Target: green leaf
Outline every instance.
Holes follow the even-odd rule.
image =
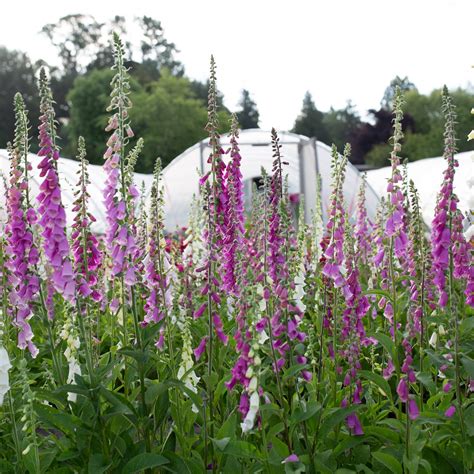
[[[75,416],[55,409],[46,405],[38,404],[35,406],[35,410],[38,415],[40,419],[47,422],[61,431],[65,433],[75,433],[79,427],[83,427],[83,423],[81,419]]]
[[[362,370],[358,372],[360,375],[373,383],[378,386],[384,396],[388,397],[392,401],[392,395],[389,383],[380,375],[373,372]]]
[[[425,470],[427,474],[432,474],[432,471],[430,463],[426,460],[424,459],[420,459],[420,464]]]
[[[336,457],[347,450],[351,449],[366,441],[366,438],[363,436],[350,436],[345,439],[337,445],[337,446],[334,450],[334,454]]]
[[[93,454],[90,458],[88,464],[88,473],[91,474],[100,474],[107,471],[106,470],[110,467],[110,464],[107,464],[106,461],[105,457],[101,454],[97,453],[98,454]]]
[[[269,430],[268,431],[267,436],[270,440],[271,439],[275,436],[280,433],[284,430],[285,426],[283,422],[278,422],[280,423],[273,424],[271,425]]]
[[[218,439],[213,439],[213,442],[218,449],[218,450],[223,451],[227,446],[231,438],[229,437],[224,437],[226,438]]]
[[[284,372],[282,379],[284,381],[299,374],[302,370],[306,370],[309,366],[307,365],[295,364],[290,367],[286,370]]]
[[[108,390],[102,386],[100,386],[99,391],[100,395],[104,398],[119,412],[125,414],[132,414],[137,415],[136,411],[132,404],[128,400],[128,399],[121,394],[113,391]]]
[[[373,436],[384,442],[388,442],[396,444],[400,441],[399,435],[394,431],[388,428],[381,427],[377,426],[368,426],[364,428],[364,432],[366,436]]]
[[[386,467],[391,473],[398,474],[403,474],[402,466],[398,460],[393,456],[387,453],[381,451],[377,451],[372,453],[373,458]]]
[[[174,474],[201,474],[206,471],[203,463],[198,460],[194,458],[190,459],[185,458],[172,452],[166,452],[162,453],[169,459],[169,464],[164,465],[163,469]]]
[[[169,461],[164,456],[152,453],[141,453],[129,460],[125,466],[122,471],[123,474],[132,474],[167,464]]]
[[[461,361],[469,377],[469,378],[474,379],[474,360],[466,356],[461,356]]]
[[[360,407],[357,406],[351,406],[353,407],[331,409],[329,410],[324,410],[328,413],[324,418],[318,435],[319,439],[324,439],[327,435],[334,427],[340,423],[350,414],[355,411]]]
[[[236,413],[232,413],[234,414],[230,415],[218,431],[216,435],[220,438],[223,438],[228,436],[231,437],[235,434],[237,426],[237,418]]]
[[[474,331],[474,317],[468,317],[461,322],[459,327],[460,331],[461,334],[466,333],[472,331]]]
[[[290,426],[300,423],[307,420],[311,418],[318,413],[321,409],[321,404],[316,402],[309,402],[307,405],[306,410],[304,410],[299,406],[292,414],[290,418]]]
[[[261,459],[261,457],[258,452],[254,444],[243,441],[235,440],[225,438],[221,440],[212,439],[213,443],[219,451],[223,454],[234,456],[238,458]]]
[[[432,375],[428,372],[422,372],[416,374],[416,378],[427,388],[430,394],[433,394],[437,392],[437,388],[436,385],[433,380]]]
[[[384,334],[379,333],[375,333],[374,336],[377,340],[385,349],[393,360],[395,360],[395,348],[393,340],[388,336]]]
[[[133,350],[124,348],[125,349],[120,349],[118,352],[123,355],[130,357],[134,359],[140,364],[144,365],[148,361],[149,357],[146,352],[137,350]]]
[[[369,295],[373,295],[384,296],[387,300],[392,301],[392,294],[385,290],[373,289],[372,289],[370,290],[365,292],[362,294]]]
[[[465,424],[469,435],[470,436],[474,436],[474,404],[472,404],[465,410],[464,415]]]

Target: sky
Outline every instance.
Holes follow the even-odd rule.
[[[2,7],[2,24],[0,30],[0,45],[28,52],[33,59],[43,59],[54,65],[58,60],[56,51],[39,31],[44,24],[54,22],[64,15],[75,13],[91,14],[99,21],[105,21],[115,15],[124,15],[129,21],[138,16],[148,15],[161,21],[167,39],[175,43],[180,51],[177,58],[184,63],[189,78],[203,80],[207,79],[210,55],[214,54],[218,68],[218,87],[224,93],[226,106],[235,112],[242,88],[248,89],[259,107],[261,128],[290,129],[300,110],[305,91],[310,91],[318,109],[325,111],[331,107],[342,108],[350,98],[363,117],[368,109],[378,107],[385,88],[396,75],[408,77],[424,94],[445,84],[450,88],[474,84],[474,25],[474,0],[240,0],[233,2],[222,0],[135,0],[131,1],[69,0],[53,0],[8,2],[4,0]]]

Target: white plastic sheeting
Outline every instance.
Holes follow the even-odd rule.
[[[412,162],[407,164],[408,178],[412,180],[419,192],[422,212],[423,217],[426,224],[430,226],[433,219],[437,196],[444,178],[443,173],[447,167],[447,163],[443,157],[434,157]],[[464,152],[456,155],[459,165],[456,169],[454,184],[454,189],[459,199],[459,207],[463,212],[466,215],[469,210],[474,208],[474,156],[472,152]],[[368,171],[367,176],[368,182],[380,196],[386,195],[387,180],[391,174],[391,167],[385,167],[376,170]]]
[[[331,170],[331,149],[326,145],[303,136],[287,132],[279,132],[283,160],[289,163],[283,171],[288,174],[289,194],[304,195],[306,220],[309,221],[316,199],[316,172],[322,176],[322,191],[323,213],[326,218],[330,202]],[[186,150],[166,167],[163,172],[165,196],[165,212],[166,228],[170,230],[187,224],[190,206],[193,196],[199,193],[198,174],[208,172],[210,165],[206,162],[210,152],[207,138]],[[251,183],[259,179],[263,166],[270,175],[272,166],[271,132],[258,129],[242,130],[238,141],[242,158],[241,169],[246,193],[252,189]],[[356,207],[357,194],[361,179],[361,175],[356,168],[348,164],[344,189],[345,200],[349,213],[353,218]],[[374,219],[378,198],[370,186],[367,190],[367,205],[369,218]],[[222,136],[221,141],[222,149],[227,150],[230,146],[228,136]],[[227,154],[223,160],[228,161]],[[245,202],[249,201],[248,194]]]
[[[323,216],[327,216],[330,202],[331,182],[331,149],[326,145],[303,136],[287,132],[279,132],[283,160],[290,164],[284,168],[288,176],[289,194],[304,195],[306,221],[309,221],[316,201],[316,172],[322,176],[322,190]],[[194,195],[199,193],[199,172],[206,172],[210,165],[206,162],[210,152],[207,138],[187,150],[171,162],[163,171],[165,210],[165,228],[170,231],[187,225],[190,207]],[[252,184],[260,179],[262,166],[270,175],[273,162],[270,131],[252,129],[240,132],[239,144],[242,158],[241,169],[247,195],[245,201],[249,203]],[[105,229],[105,211],[102,194],[106,175],[101,165],[89,165],[89,174],[91,182],[89,187],[91,211],[97,220],[93,225],[93,232],[103,233]],[[60,158],[58,164],[63,203],[67,213],[68,225],[72,224],[73,216],[71,211],[77,179],[78,161]],[[349,213],[353,218],[355,212],[358,189],[360,185],[361,175],[354,166],[348,164],[344,189],[345,200]],[[30,153],[29,160],[33,169],[30,173],[30,187],[33,198],[37,195],[40,181],[38,165],[42,158]],[[370,185],[367,190],[367,205],[369,218],[374,219],[378,198]],[[152,182],[152,175],[135,174],[135,183],[140,188],[143,181],[148,196]],[[9,169],[9,158],[6,150],[0,150],[0,159],[1,171],[8,179]],[[221,140],[221,144],[225,151],[229,148],[229,138],[225,135]],[[0,188],[3,199],[0,203],[4,209],[4,196],[3,183],[0,179]],[[227,154],[223,159],[228,160]]]
[[[102,193],[105,181],[105,173],[101,165],[89,165],[89,175],[91,183],[88,188],[89,193],[91,197],[89,203],[91,213],[95,216],[97,220],[92,226],[93,232],[100,234],[105,231],[105,211]],[[63,201],[67,213],[68,227],[73,221],[72,204],[74,200],[74,192],[78,179],[77,173],[79,162],[75,160],[60,158],[58,161],[58,169]],[[33,169],[29,173],[31,194],[34,199],[39,191],[39,186],[42,180],[39,176],[39,171],[37,167],[42,158],[34,154],[29,154],[29,161]],[[6,150],[0,148],[0,169],[3,175],[8,179],[10,166],[8,154]],[[146,190],[150,190],[152,179],[152,175],[135,174],[135,183],[140,186],[143,180],[145,182]],[[3,179],[0,179],[0,190],[2,198],[0,204],[3,209],[5,208],[5,195]]]

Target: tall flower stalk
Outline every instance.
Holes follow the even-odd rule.
[[[98,303],[102,300],[103,294],[99,284],[98,273],[102,263],[102,253],[99,248],[98,240],[91,230],[91,224],[97,220],[88,209],[90,196],[87,188],[90,183],[88,171],[88,162],[86,158],[85,140],[79,136],[78,145],[78,157],[79,163],[77,188],[75,192],[75,198],[73,210],[75,214],[72,226],[71,244],[74,262],[78,299],[77,297],[78,319],[86,354],[86,358],[89,375],[92,379],[93,375],[92,352],[92,343],[93,337],[91,317],[90,313],[91,301]],[[75,357],[71,356],[70,367],[74,367]]]
[[[9,296],[13,320],[15,325],[18,329],[18,347],[22,349],[27,348],[33,357],[37,357],[38,349],[32,340],[33,334],[29,321],[34,313],[34,302],[39,291],[39,280],[36,267],[39,261],[39,254],[34,241],[34,234],[32,228],[36,221],[36,214],[33,208],[29,207],[29,191],[28,172],[32,170],[28,160],[29,145],[28,140],[28,132],[29,128],[27,114],[23,99],[20,94],[16,94],[14,99],[16,124],[14,145],[9,148],[10,160],[10,178],[7,193],[7,209],[8,219],[6,229],[7,240],[6,253],[11,257],[6,260],[6,266],[9,271],[8,279],[10,287]]]
[[[122,42],[118,35],[114,34],[114,66],[115,74],[111,83],[112,88],[110,104],[106,111],[113,112],[105,131],[111,132],[104,155],[105,162],[104,167],[107,176],[104,191],[104,200],[106,212],[106,244],[112,260],[111,273],[114,278],[119,277],[121,282],[122,290],[122,302],[124,313],[127,305],[126,292],[137,281],[132,259],[135,249],[135,239],[130,224],[130,216],[133,211],[132,201],[137,195],[136,190],[129,181],[126,157],[126,147],[133,134],[130,124],[129,111],[132,105],[129,98],[130,88],[128,72],[124,64],[124,50]],[[127,334],[126,316],[124,318],[124,333]]]
[[[59,157],[59,150],[56,143],[57,139],[56,133],[55,116],[53,105],[53,100],[48,78],[44,69],[41,67],[39,85],[41,102],[40,107],[39,143],[40,149],[37,155],[43,158],[38,166],[40,170],[40,177],[44,179],[40,185],[40,192],[37,197],[38,204],[39,223],[43,230],[42,234],[44,253],[52,272],[52,283],[56,292],[60,294],[67,300],[73,302],[75,298],[76,285],[74,273],[70,257],[70,251],[68,239],[66,233],[66,215],[62,200],[57,165]]]
[[[448,307],[454,328],[454,357],[456,388],[456,398],[463,434],[465,429],[463,420],[459,336],[459,328],[461,317],[458,297],[454,286],[455,280],[459,280],[462,287],[472,276],[472,254],[463,234],[463,216],[458,207],[459,200],[454,191],[454,184],[455,168],[459,165],[454,155],[456,151],[455,125],[456,121],[455,109],[446,87],[445,86],[442,98],[445,121],[444,144],[444,157],[447,163],[447,168],[444,173],[444,180],[439,194],[434,216],[431,235],[433,266],[435,276],[434,280],[439,296],[439,306]],[[468,296],[467,303],[471,302]]]
[[[200,179],[201,191],[206,204],[207,214],[207,219],[204,237],[206,247],[206,253],[204,267],[206,274],[205,281],[201,293],[208,300],[195,311],[194,317],[199,319],[207,309],[208,332],[194,352],[198,358],[207,346],[207,396],[206,405],[209,407],[205,416],[206,420],[206,450],[205,461],[207,465],[209,453],[213,458],[212,449],[207,436],[213,437],[214,433],[213,398],[213,390],[211,379],[213,368],[214,346],[214,331],[221,342],[226,345],[229,337],[224,333],[222,321],[219,312],[222,301],[221,293],[222,283],[220,276],[223,255],[227,202],[224,177],[225,173],[225,165],[222,158],[223,151],[220,142],[218,114],[216,72],[216,66],[213,56],[211,56],[208,98],[208,120],[205,128],[209,136],[209,144],[211,151],[207,161],[211,170]],[[214,470],[214,460],[210,460]]]

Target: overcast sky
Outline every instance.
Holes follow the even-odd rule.
[[[206,80],[210,53],[214,54],[218,65],[218,87],[225,95],[226,106],[235,111],[242,87],[249,89],[259,108],[262,128],[290,129],[300,109],[305,90],[310,90],[319,110],[327,110],[330,106],[343,107],[350,98],[363,115],[367,109],[378,107],[385,88],[395,75],[408,76],[424,94],[447,83],[448,87],[466,86],[474,81],[474,0],[238,0],[233,2],[224,0],[150,0],[116,1],[84,0],[79,1],[44,0],[40,1],[2,1],[2,20],[0,30],[0,45],[27,51],[33,59],[42,58],[52,63],[57,62],[57,55],[47,39],[38,33],[44,24],[54,22],[64,15],[75,13],[91,14],[102,22],[117,14],[132,19],[136,16],[148,15],[161,20],[167,39],[175,43],[180,51],[178,58],[184,63],[188,77]]]

